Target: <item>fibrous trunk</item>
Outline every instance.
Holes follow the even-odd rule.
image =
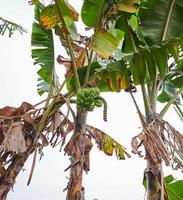
[[[92,147],[91,139],[86,135],[86,124],[87,112],[82,111],[78,110],[77,115],[75,121],[75,127],[73,135],[71,139],[67,145],[65,149],[65,151],[69,156],[70,154],[70,159],[71,163],[69,169],[70,167],[70,173],[69,182],[67,188],[67,200],[85,200],[84,193],[84,188],[82,184],[83,176],[83,170],[88,171],[89,169],[89,153]]]
[[[13,187],[15,183],[16,178],[22,169],[22,168],[24,165],[29,156],[31,151],[27,151],[27,152],[15,155],[12,159],[11,164],[6,168],[8,169],[1,170],[1,174],[2,176],[0,178],[0,200],[6,200],[7,196],[9,192]]]
[[[147,162],[147,169],[145,173],[147,182],[147,200],[167,200],[164,193],[164,184],[162,180],[164,179],[162,171],[161,163],[159,166],[154,167],[154,165],[149,162],[149,159]]]

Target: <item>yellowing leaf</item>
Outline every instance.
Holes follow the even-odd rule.
[[[110,156],[112,156],[115,151],[115,153],[118,159],[125,159],[125,154],[128,158],[129,157],[131,156],[126,152],[124,147],[107,134],[102,131],[101,130],[96,128],[92,126],[87,125],[87,131],[96,142],[98,145],[99,149],[103,151],[106,154]]]
[[[123,89],[127,89],[129,86],[129,79],[127,79],[126,75],[125,77],[125,72],[123,72],[108,70],[105,69],[99,73],[98,76],[99,81],[104,81],[109,90],[112,91],[118,92]]]
[[[40,16],[40,20],[41,24],[44,28],[49,30],[55,27],[59,19],[58,15],[57,14],[55,5],[49,5],[43,9]],[[71,5],[66,2],[64,2],[63,15],[64,17],[66,16],[70,18],[72,20],[77,21],[78,19],[79,14],[77,13]]]
[[[58,19],[55,7],[55,5],[50,5],[52,6],[48,6],[44,8],[40,16],[40,20],[41,24],[44,28],[49,30],[53,28],[54,28],[57,23]]]
[[[108,32],[104,32],[100,30],[99,31],[95,33],[93,40],[90,44],[90,48],[92,49],[98,54],[102,57],[105,58],[107,58],[115,51],[119,44],[119,40],[112,35],[112,34]]]
[[[137,10],[137,5],[132,2],[131,4],[129,3],[125,3],[119,2],[115,4],[115,7],[118,11],[122,11],[130,13],[135,13]]]
[[[102,141],[103,139],[102,143],[103,141],[103,150],[107,155],[112,156],[113,154],[113,150],[114,150],[113,146],[113,142],[110,137],[105,134],[103,134]]]
[[[119,90],[124,89],[126,89],[128,86],[124,76],[117,75],[118,84],[119,86]]]

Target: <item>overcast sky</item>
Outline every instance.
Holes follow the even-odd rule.
[[[29,6],[26,0],[21,0],[13,1],[7,0],[5,1],[1,0],[0,16],[11,21],[18,23],[29,31],[22,36],[18,32],[11,38],[4,36],[0,36],[0,91],[1,95],[0,102],[0,107],[7,106],[20,106],[22,101],[26,101],[35,104],[44,98],[37,95],[37,77],[36,73],[37,69],[33,64],[31,57],[31,52],[30,37],[33,18],[33,6]],[[84,178],[84,184],[86,191],[86,200],[92,200],[96,199],[101,200],[143,200],[145,192],[142,185],[143,173],[146,164],[145,160],[135,155],[125,161],[119,161],[114,157],[109,157],[100,152],[94,147],[91,154],[91,171]],[[63,172],[65,168],[69,165],[68,157],[64,157],[63,152],[58,152],[58,149],[51,149],[47,148],[44,152],[45,154],[41,161],[37,163],[31,184],[28,188],[26,184],[30,170],[31,157],[24,168],[26,170],[22,172],[17,179],[13,192],[9,193],[8,200],[37,200],[41,199],[48,200],[64,200],[66,194],[61,191],[67,186],[67,173]],[[102,129],[113,137],[127,148],[129,153],[131,150],[130,143],[132,137],[140,132],[140,123],[133,104],[128,94],[124,92],[117,93],[103,94],[108,103],[108,123],[102,121],[102,110],[98,109],[93,113],[89,114],[88,123]],[[182,130],[182,122],[178,119],[172,110],[165,117],[180,130]],[[78,7],[83,1],[71,1]],[[140,94],[136,94],[137,101],[141,102]],[[179,173],[175,173],[175,177],[180,178],[183,176]],[[166,169],[165,174],[169,174],[170,169]],[[60,51],[58,43],[57,51]]]

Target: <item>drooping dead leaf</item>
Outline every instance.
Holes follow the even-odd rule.
[[[5,173],[5,167],[1,165],[0,166],[0,179]]]
[[[174,127],[171,126],[168,122],[164,121],[165,120],[160,121],[155,117],[149,125],[145,128],[143,130],[140,134],[132,138],[131,147],[132,145],[132,152],[136,154],[142,155],[140,151],[139,152],[139,147],[143,145],[145,149],[146,153],[145,159],[146,158],[148,158],[152,164],[156,167],[162,162],[162,159],[164,161],[166,165],[171,165],[176,168],[183,169],[183,135],[176,131]]]
[[[13,107],[5,106],[7,107],[5,107],[1,109],[0,110],[0,116],[7,117],[14,116],[17,110],[17,108]]]
[[[22,115],[22,119],[26,122],[32,125],[34,124],[34,120],[31,115],[30,113],[24,113],[26,114]]]
[[[137,137],[133,137],[131,143],[132,149],[132,153],[137,154],[141,157],[142,157],[141,151],[138,150],[138,149],[141,145],[142,144],[138,142],[138,138]]]
[[[94,127],[87,125],[86,129],[89,134],[95,141],[98,145],[99,149],[103,151],[106,154],[110,156],[112,156],[115,151],[115,153],[118,159],[125,159],[125,154],[128,158],[129,157],[131,156],[126,152],[125,148],[111,137],[102,131]]]
[[[17,114],[23,115],[24,114],[30,110],[34,108],[33,107],[30,103],[24,102],[22,104],[18,109]]]
[[[78,45],[79,44],[71,43],[73,51],[75,51],[77,53],[81,53],[84,48]],[[64,47],[68,48],[69,47],[67,41],[62,39],[61,38],[61,42]]]
[[[45,136],[46,135],[41,134],[39,138],[39,142],[42,142],[40,144],[42,148],[43,148],[49,145],[49,143]]]
[[[23,102],[21,106],[18,108],[7,106],[3,108],[0,109],[0,116],[3,117],[10,117],[18,115],[21,115],[25,113],[34,107],[30,104],[26,102]]]
[[[154,165],[155,166],[159,165],[162,161],[163,160],[164,160],[166,165],[170,165],[170,161],[167,150],[166,149],[160,136],[158,133],[157,127],[158,127],[154,120],[143,130],[144,131],[132,139],[132,143],[130,143],[134,146],[132,146],[133,150],[131,151],[134,153],[138,153],[140,156],[141,154],[138,150],[138,149],[142,143],[146,151],[146,154],[148,154],[148,158]],[[139,139],[140,143],[139,144],[137,143],[137,139]]]
[[[25,140],[23,135],[22,134],[22,124],[20,122],[16,122],[12,124],[11,124],[7,132],[5,133],[4,134],[5,137],[3,142],[2,143],[0,148],[6,151],[14,152],[18,154],[26,151]]]
[[[41,119],[43,118],[45,110],[41,108],[36,109],[36,107],[39,103],[34,106],[28,103],[24,102],[19,108],[9,107],[8,106],[0,109],[0,148],[1,153],[0,160],[2,167],[0,167],[0,176],[2,182],[9,180],[10,181],[5,187],[1,187],[0,192],[0,196],[7,192],[12,187],[15,182],[15,179],[22,167],[25,162],[31,153],[35,151],[35,149],[42,150],[42,148],[48,145],[48,141],[51,145],[51,141],[49,140],[51,133],[50,127],[52,124],[52,131],[53,137],[57,144],[62,143],[68,133],[72,131],[74,127],[73,123],[68,119],[58,110],[50,114],[45,120],[44,126],[39,135],[38,140],[34,140],[37,133],[37,129]],[[62,101],[65,103],[65,100]]]

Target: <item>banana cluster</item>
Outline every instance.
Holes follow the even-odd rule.
[[[77,94],[77,98],[76,105],[77,103],[77,108],[81,109],[85,111],[93,111],[95,107],[102,107],[103,103],[103,102],[100,97],[100,90],[98,88],[94,87],[92,88],[82,88],[78,90]]]

